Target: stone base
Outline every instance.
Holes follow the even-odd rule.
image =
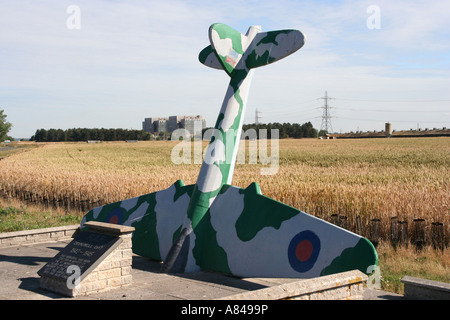
[[[280,285],[271,287],[242,293],[222,298],[220,300],[310,300],[361,300],[363,296],[363,292],[368,280],[368,276],[358,270],[355,270],[309,279],[298,280]]]

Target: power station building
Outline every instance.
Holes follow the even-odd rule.
[[[195,116],[173,116],[161,118],[159,117],[145,118],[142,124],[144,132],[145,131],[153,134],[161,132],[166,132],[170,133],[177,129],[183,128],[190,132],[192,136],[193,135],[201,133],[202,129],[206,128],[206,120],[200,115]]]

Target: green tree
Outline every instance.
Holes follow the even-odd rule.
[[[4,110],[0,110],[0,141],[4,141],[4,140],[8,139],[8,137],[7,135],[10,130],[12,126],[12,124],[6,121],[6,114],[4,114]]]

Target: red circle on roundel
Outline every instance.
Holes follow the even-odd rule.
[[[113,215],[115,216],[112,216],[108,222],[112,224],[118,224],[118,219],[119,219],[117,215]]]
[[[298,260],[302,262],[303,262],[307,261],[310,257],[313,251],[313,247],[312,243],[308,240],[304,240],[298,243],[295,253]]]

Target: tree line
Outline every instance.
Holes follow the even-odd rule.
[[[74,128],[66,130],[56,129],[38,129],[30,139],[31,141],[42,142],[84,141],[92,140],[107,141],[142,140],[146,141],[155,139],[152,134],[142,130],[122,129],[107,129]],[[317,137],[319,133],[313,126],[310,121],[301,125],[297,123],[292,123],[246,124],[243,125],[243,133],[250,129],[254,129],[259,139],[260,129],[267,129],[267,138],[271,139],[271,129],[278,129],[279,139],[288,138],[312,138]],[[160,140],[170,139],[169,135],[161,133],[156,139]]]
[[[86,141],[90,140],[109,141],[134,140],[150,140],[153,138],[151,134],[142,130],[116,129],[108,129],[100,128],[102,129],[76,128],[64,130],[60,129],[38,129],[30,139],[31,141],[42,142],[76,141]]]
[[[5,140],[13,140],[12,137],[8,136],[8,132],[9,132],[12,126],[12,124],[11,123],[6,121],[6,114],[4,114],[4,110],[1,110],[0,108],[0,142],[2,142]]]
[[[271,139],[270,133],[271,129],[278,129],[279,139],[288,138],[313,138],[318,137],[319,133],[313,126],[311,122],[308,122],[301,125],[297,123],[283,123],[283,124],[275,122],[276,123],[262,124],[243,124],[243,131],[245,132],[249,129],[255,129],[259,139],[259,129],[267,129],[267,138]]]

